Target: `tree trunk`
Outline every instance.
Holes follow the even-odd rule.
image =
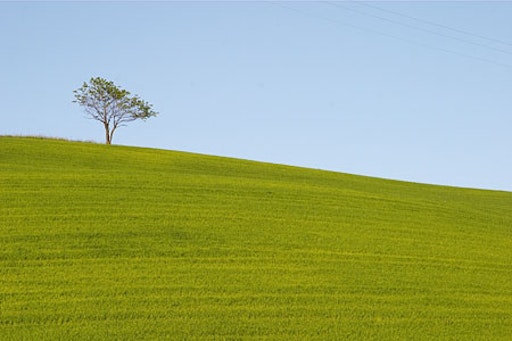
[[[111,144],[111,137],[109,129],[109,125],[106,123],[103,125],[105,126],[106,140],[106,144]]]
[[[109,141],[108,144],[111,144],[113,140],[114,131],[116,130],[116,126],[114,125],[115,126],[111,129],[109,137]]]

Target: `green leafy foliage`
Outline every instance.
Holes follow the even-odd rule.
[[[111,144],[114,133],[118,127],[122,126],[129,122],[139,119],[145,120],[151,117],[157,116],[158,113],[152,110],[152,105],[146,101],[142,100],[139,96],[133,95],[129,92],[117,86],[111,81],[98,77],[90,79],[89,83],[85,82],[80,88],[74,91],[75,98],[74,102],[83,107],[89,118],[96,120],[102,123],[105,129],[106,137],[106,143]]]
[[[7,340],[65,340],[80,339],[103,340],[219,339],[326,340],[354,339],[363,340],[508,340],[512,332],[512,193],[454,188],[406,183],[321,171],[178,152],[40,139],[1,137],[0,142],[0,337]]]

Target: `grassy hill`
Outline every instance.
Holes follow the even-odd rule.
[[[0,137],[0,340],[106,340],[216,339],[321,340],[357,339],[366,340],[465,340],[509,340],[512,333],[512,193],[423,185],[269,164],[178,152],[32,138]]]

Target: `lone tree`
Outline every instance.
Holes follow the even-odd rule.
[[[129,92],[117,86],[112,82],[99,77],[89,79],[89,83],[85,82],[81,87],[74,91],[75,100],[73,101],[83,107],[89,118],[96,120],[102,123],[105,129],[106,139],[106,144],[111,144],[114,133],[119,127],[127,125],[126,123],[140,119],[144,120],[159,114],[152,110],[152,105],[141,99],[136,95],[131,96]]]

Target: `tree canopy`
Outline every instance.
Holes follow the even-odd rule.
[[[83,107],[88,117],[102,123],[105,129],[106,143],[111,145],[114,133],[119,127],[126,125],[126,123],[140,119],[144,120],[158,115],[158,113],[152,110],[152,105],[146,101],[142,100],[138,95],[133,95],[128,91],[101,77],[92,77],[88,83],[84,82],[82,86],[74,91],[75,100],[73,101]]]

